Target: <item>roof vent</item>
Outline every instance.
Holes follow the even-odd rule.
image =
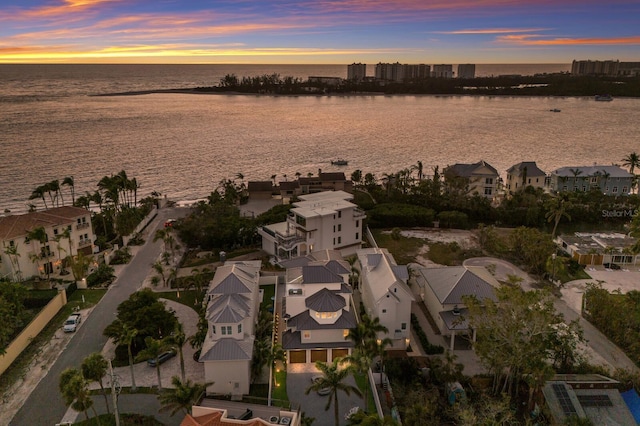
[[[290,294],[288,295],[301,295],[302,293],[302,289],[290,289],[288,293]]]

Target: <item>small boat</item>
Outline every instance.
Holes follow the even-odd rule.
[[[331,163],[333,165],[341,166],[345,166],[348,165],[348,161],[343,159],[335,159],[337,160],[332,160]]]
[[[552,109],[551,109],[548,111],[555,112],[561,112],[561,110],[556,108]]]
[[[607,94],[605,95],[595,95],[595,101],[606,101],[604,102],[612,101],[613,99],[611,95]]]

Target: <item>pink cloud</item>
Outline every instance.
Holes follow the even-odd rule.
[[[539,35],[508,35],[506,36],[498,36],[495,41],[499,42],[513,44],[532,46],[550,46],[573,45],[640,45],[640,36],[639,36],[604,38],[560,38],[546,39]]]

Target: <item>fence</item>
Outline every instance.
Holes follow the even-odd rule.
[[[67,302],[66,294],[65,290],[60,290],[58,293],[29,324],[8,346],[4,355],[0,356],[0,376],[7,369],[31,342],[33,338],[37,336]]]
[[[129,241],[137,234],[143,230],[157,215],[157,209],[155,206],[142,221],[138,225],[131,234],[123,237],[123,246],[127,246]]]

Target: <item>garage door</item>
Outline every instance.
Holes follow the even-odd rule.
[[[290,351],[289,354],[289,358],[288,362],[293,364],[298,363],[306,363],[306,351],[304,350],[299,350],[295,351]]]
[[[348,349],[333,349],[332,352],[332,361],[336,359],[336,358],[340,358],[344,357],[348,355]]]
[[[327,362],[327,351],[323,349],[321,350],[312,350],[311,353],[311,362],[315,364],[316,361]]]

